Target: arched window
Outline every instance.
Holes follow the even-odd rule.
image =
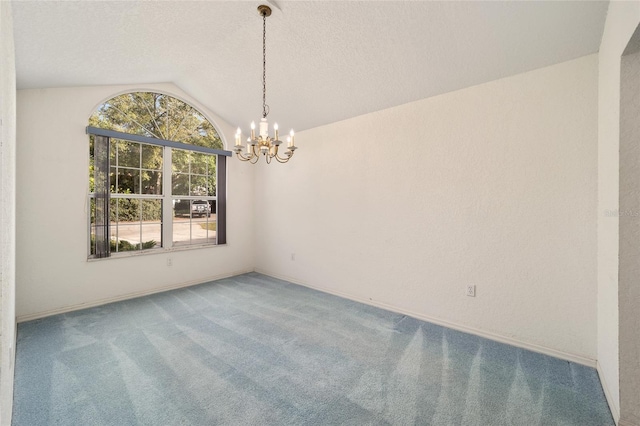
[[[222,150],[223,143],[213,124],[195,108],[180,100],[165,94],[149,92],[135,92],[117,96],[101,104],[90,118],[87,132],[90,136],[89,196],[90,208],[89,257],[108,257],[115,253],[159,249],[180,246],[199,246],[226,243],[226,157],[232,153]]]

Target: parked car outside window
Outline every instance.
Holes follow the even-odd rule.
[[[194,217],[200,216],[201,217],[205,216],[210,217],[211,213],[211,208],[209,202],[206,200],[176,200],[174,207],[175,213],[176,216],[181,215],[190,215]]]

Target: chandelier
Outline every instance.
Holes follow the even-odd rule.
[[[255,129],[255,122],[251,122],[251,135],[247,140],[246,151],[244,154],[245,149],[242,145],[242,133],[240,128],[238,128],[235,136],[235,144],[234,151],[239,159],[254,164],[260,159],[260,155],[264,155],[266,163],[270,163],[274,158],[281,163],[286,163],[293,156],[294,152],[297,148],[294,143],[294,132],[292,129],[287,137],[287,149],[284,153],[284,157],[278,154],[279,148],[282,143],[279,139],[278,123],[273,124],[274,137],[269,136],[269,127],[267,119],[269,108],[266,102],[266,17],[271,16],[271,8],[265,5],[259,5],[258,10],[263,19],[263,72],[262,76],[263,90],[263,114],[259,124],[259,132],[256,136]]]

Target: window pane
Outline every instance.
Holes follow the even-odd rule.
[[[207,155],[207,174],[210,175],[215,176],[216,172],[216,160],[217,156],[213,155]]]
[[[208,195],[212,196],[216,195],[216,155],[207,155],[208,168],[207,186]]]
[[[203,219],[195,219],[191,221],[187,219],[179,219],[173,222],[173,241],[174,245],[179,245],[202,244],[214,241],[212,238],[215,233],[207,230],[205,222],[207,221]]]
[[[139,249],[140,237],[140,226],[138,222],[137,224],[122,224],[112,227],[112,251],[117,251],[117,252],[137,250]]]
[[[161,200],[141,200],[142,204],[142,220],[146,222],[150,221],[157,222],[161,222],[162,216],[162,204]]]
[[[193,238],[192,240],[192,244],[199,244],[210,243],[215,242],[216,228],[216,224],[214,215],[209,217],[201,218],[194,219],[192,222],[193,226],[192,234]]]
[[[203,175],[191,175],[190,195],[201,196],[208,196],[208,187],[207,176]]]
[[[157,171],[142,171],[141,175],[142,179],[142,183],[141,194],[151,194],[162,195],[162,173]]]
[[[198,244],[215,243],[216,230],[215,215],[211,215],[211,207],[210,200],[203,200],[176,200],[174,207],[173,230],[173,244],[178,246],[183,245]]]
[[[95,248],[96,242],[96,228],[93,226],[91,226],[90,229],[90,254],[94,256],[95,252],[96,246]]]
[[[191,152],[183,150],[175,149],[172,152],[172,169],[174,172],[178,172],[189,173],[189,164]]]
[[[182,246],[190,244],[191,235],[190,232],[190,223],[189,219],[175,218],[173,225],[173,246]]]
[[[174,174],[172,177],[172,195],[189,195],[189,175],[185,174]]]
[[[90,224],[93,226],[95,223],[95,202],[95,198],[90,198]]]
[[[117,152],[118,166],[123,167],[140,168],[140,144],[135,142],[131,142],[119,140],[118,143],[118,154]]]
[[[90,223],[89,229],[89,251],[92,256],[96,253],[96,199],[92,197],[89,201]]]
[[[117,184],[117,168],[112,166],[110,169],[110,177],[109,175],[110,181],[110,192],[112,193],[116,192]]]
[[[111,199],[111,248],[112,252],[118,252],[149,249],[157,247],[161,247],[162,241],[162,199],[157,199],[153,200],[130,198],[121,198],[119,199]]]
[[[148,249],[157,248],[162,246],[162,228],[160,224],[149,225],[143,224],[142,227],[142,250]]]
[[[163,159],[163,152],[162,147],[150,145],[142,144],[142,163],[141,167],[145,169],[160,170],[162,169]]]
[[[140,222],[140,202],[141,200],[133,198],[122,198],[117,200],[118,209],[117,216],[117,220],[120,222]]]
[[[216,179],[215,175],[211,176],[208,176],[207,181],[207,185],[208,195],[211,196],[215,196],[216,194]]]
[[[109,200],[109,206],[110,212],[109,210],[110,217],[110,221],[112,224],[118,222],[118,199],[113,199],[113,198]]]
[[[176,199],[178,200],[173,200],[174,216],[174,217],[189,216],[190,216],[190,211],[191,206],[190,204],[190,200],[184,200]]]
[[[191,159],[191,173],[196,174],[207,174],[207,161],[208,155],[201,153],[197,153],[193,152]]]
[[[117,175],[118,184],[117,193],[123,193],[140,194],[140,169],[124,168],[117,168]]]
[[[89,192],[92,193],[95,191],[94,164],[95,159],[94,156],[94,136],[90,134],[90,138],[89,155],[90,155],[89,162]]]
[[[109,155],[109,159],[111,166],[116,166],[117,164],[116,158],[117,152],[117,140],[113,139],[110,139]]]
[[[205,234],[205,236],[199,235],[195,235],[194,233],[194,238],[192,239],[191,244],[205,244],[209,241],[208,240]]]
[[[207,200],[191,200],[191,213],[192,217],[210,217],[210,206]]]

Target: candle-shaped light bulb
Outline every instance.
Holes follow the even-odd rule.
[[[235,144],[236,146],[240,146],[241,144],[241,129],[238,127],[235,137]]]
[[[274,128],[275,136],[275,140],[278,140],[279,138],[278,128],[278,124],[276,123],[274,123]]]
[[[287,146],[290,147],[291,147],[291,137],[289,136],[287,136]]]
[[[291,129],[290,134],[290,145],[288,146],[294,146],[295,142],[294,141],[294,131],[295,130]]]
[[[249,142],[247,145],[247,154],[250,155],[251,155],[251,145]]]
[[[252,121],[251,124],[251,135],[250,139],[252,140],[255,139],[255,122]]]

